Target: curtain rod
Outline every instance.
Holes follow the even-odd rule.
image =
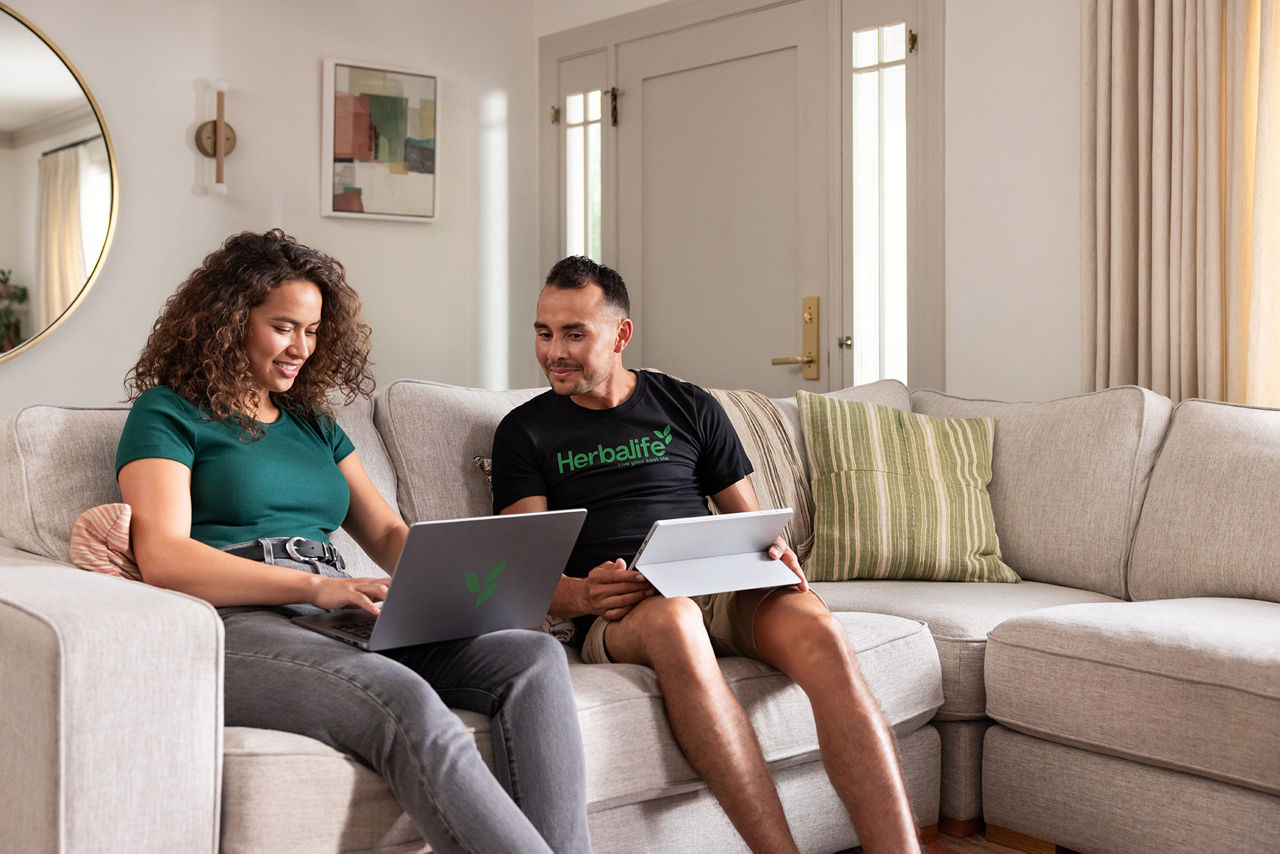
[[[45,156],[67,149],[86,144],[102,137],[101,133],[52,149],[42,152],[41,156]]]

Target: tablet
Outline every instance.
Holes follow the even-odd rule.
[[[631,568],[640,571],[663,596],[689,596],[748,589],[793,585],[799,582],[795,573],[779,560],[768,558],[767,549],[783,532],[793,513],[789,508],[661,520],[654,523],[632,562]]]

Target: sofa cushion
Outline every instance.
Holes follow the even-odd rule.
[[[64,562],[70,562],[70,537],[77,516],[94,506],[119,502],[121,498],[115,475],[115,451],[130,407],[124,405],[93,408],[32,404],[13,413],[0,428],[0,491],[7,497],[0,505],[0,534],[22,549]],[[391,464],[372,423],[373,403],[360,397],[353,404],[336,409],[336,420],[350,436],[370,477],[383,496],[394,502],[395,482]],[[341,530],[333,538],[355,574],[369,575],[381,572]]]
[[[1154,458],[1169,421],[1170,400],[1138,387],[1120,387],[1091,394],[1040,403],[1007,403],[959,398],[928,390],[912,393],[913,410],[930,415],[953,417],[995,417],[996,426],[989,491],[1003,558],[1022,578],[1090,590],[1120,599],[1126,596],[1126,560]]]
[[[988,633],[1005,620],[1047,607],[1076,603],[1115,602],[1114,598],[1088,591],[1037,582],[995,585],[885,580],[860,580],[843,582],[819,582],[812,585],[833,611],[877,612],[922,621],[928,625],[938,650],[945,701],[937,713],[938,720],[975,720],[985,718],[984,660]]]
[[[987,649],[986,676],[988,714],[1009,728],[1044,739],[1216,779],[1273,794],[1280,794],[1280,633],[1280,604],[1241,599],[1202,598],[1138,602],[1070,605],[1044,610],[1006,621],[991,631]]]
[[[588,801],[595,808],[673,794],[701,786],[701,782],[672,737],[657,680],[650,668],[637,665],[583,665],[571,667],[587,763]],[[884,615],[849,613],[837,615],[847,632],[865,680],[888,720],[901,734],[925,725],[943,700],[937,655],[927,629],[922,623]],[[721,667],[731,688],[744,705],[760,739],[765,758],[772,765],[799,763],[817,756],[817,736],[809,703],[803,691],[774,669],[758,661],[735,657],[722,659]],[[628,768],[627,774],[617,774],[617,768]]]
[[[1129,581],[1131,598],[1139,600],[1186,597],[1244,597],[1280,602],[1280,574],[1277,570],[1277,556],[1280,552],[1280,526],[1266,522],[1270,509],[1280,507],[1280,411],[1190,399],[1179,404],[1153,471],[1130,557]]]
[[[750,481],[762,509],[792,508],[794,514],[786,529],[787,540],[801,562],[806,560],[813,544],[813,502],[805,467],[794,441],[780,412],[771,400],[753,391],[706,389],[723,407],[744,448],[753,468]]]
[[[334,409],[336,421],[352,441],[363,466],[380,494],[392,507],[396,508],[397,490],[396,476],[385,446],[374,424],[374,402],[358,396],[352,403]],[[331,540],[345,558],[348,574],[360,576],[380,576],[385,574],[381,568],[363,552],[345,530],[340,529],[331,535]]]
[[[343,850],[419,850],[412,845],[419,837],[382,780],[368,768],[317,741],[290,733],[244,728],[227,728],[225,738],[222,852],[268,851],[300,854],[333,847],[332,840],[340,837]],[[570,668],[585,748],[588,808],[593,813],[643,801],[699,791],[705,788],[673,740],[653,670],[637,665],[586,665],[569,649]],[[928,814],[936,814],[936,736],[925,726],[942,699],[937,659],[927,628],[917,622],[876,614],[840,614],[840,619],[858,656],[863,677],[901,739],[921,730],[928,732],[928,774],[914,776],[933,781]],[[764,663],[742,658],[723,658],[720,663],[727,681],[748,712],[770,766],[774,771],[813,762],[817,756],[817,737],[809,704],[802,690]],[[480,714],[457,712],[477,740],[482,755],[491,762],[490,723]],[[923,758],[913,750],[904,765]]]
[[[396,473],[400,513],[410,522],[492,514],[491,490],[473,461],[476,456],[491,457],[494,431],[508,411],[546,389],[491,391],[418,380],[398,380],[377,395],[374,419]]]
[[[814,580],[842,580],[852,578],[909,578],[945,581],[985,581],[1016,582],[1019,578],[1002,562],[986,486],[991,476],[992,418],[948,419],[915,414],[884,406],[856,401],[839,401],[801,391],[798,395],[815,503],[814,548],[805,569]]]
[[[1280,851],[1280,798],[1206,778],[1041,740],[995,725],[986,732],[983,759],[983,804],[988,830],[995,825],[1054,844],[1032,849],[1038,851],[1108,852],[1114,854],[1264,854]]]
[[[221,840],[219,850],[225,854],[310,854],[317,851],[426,851],[430,849],[381,776],[353,758],[311,738],[288,732],[242,727],[227,727],[224,732]],[[491,766],[490,721],[485,716],[465,711],[456,711],[476,740],[482,756]]]
[[[19,548],[59,561],[70,563],[70,537],[76,517],[91,507],[121,501],[114,467],[115,451],[129,409],[125,405],[95,408],[34,404],[23,407],[9,417],[0,430],[0,491],[6,498],[0,505],[0,533]]]

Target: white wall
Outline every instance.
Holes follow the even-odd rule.
[[[947,387],[952,393],[1006,400],[1044,400],[1080,392],[1080,103],[1079,80],[1080,8],[1078,0],[948,0],[946,14],[946,301]]]
[[[87,4],[80,0],[9,0],[74,61],[105,114],[119,160],[121,202],[116,237],[101,277],[74,315],[31,350],[0,365],[0,417],[31,401],[95,404],[121,399],[123,375],[133,363],[164,300],[209,250],[234,231],[278,226],[343,261],[374,329],[375,372],[380,386],[401,375],[493,386],[532,385],[540,377],[524,349],[508,347],[513,325],[524,341],[537,292],[535,143],[536,61],[532,0],[387,0],[359,9],[339,0],[294,0],[264,4],[255,0],[123,0],[110,4]],[[440,219],[431,225],[321,218],[318,211],[321,61],[328,57],[380,62],[439,75]],[[238,146],[227,162],[228,197],[203,194],[212,162],[196,153],[191,137],[197,124],[213,115],[204,81],[220,77],[230,81],[227,117],[238,133]]]
[[[75,61],[103,109],[119,156],[122,203],[115,242],[100,280],[73,317],[30,351],[0,365],[0,418],[29,401],[93,404],[121,399],[123,374],[132,365],[163,300],[208,251],[231,231],[279,226],[342,260],[366,302],[379,384],[404,375],[494,387],[540,384],[525,344],[538,284],[536,244],[536,37],[655,4],[642,0],[386,0],[352,16],[339,0],[121,0],[113,4],[86,4],[79,0],[10,0]],[[947,387],[956,393],[1010,399],[1047,399],[1079,390],[1079,0],[949,0],[947,7]],[[362,222],[318,216],[320,65],[326,56],[379,62],[437,73],[440,78],[440,220],[432,225]],[[196,153],[190,136],[213,108],[203,81],[221,76],[231,83],[227,116],[239,133],[239,147],[227,162],[228,197],[202,195],[212,163]]]

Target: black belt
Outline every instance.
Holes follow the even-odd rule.
[[[286,558],[305,563],[314,561],[328,564],[340,570],[345,569],[345,562],[340,554],[331,544],[299,537],[264,538],[254,541],[226,546],[221,549],[232,555],[272,564],[276,558]]]

